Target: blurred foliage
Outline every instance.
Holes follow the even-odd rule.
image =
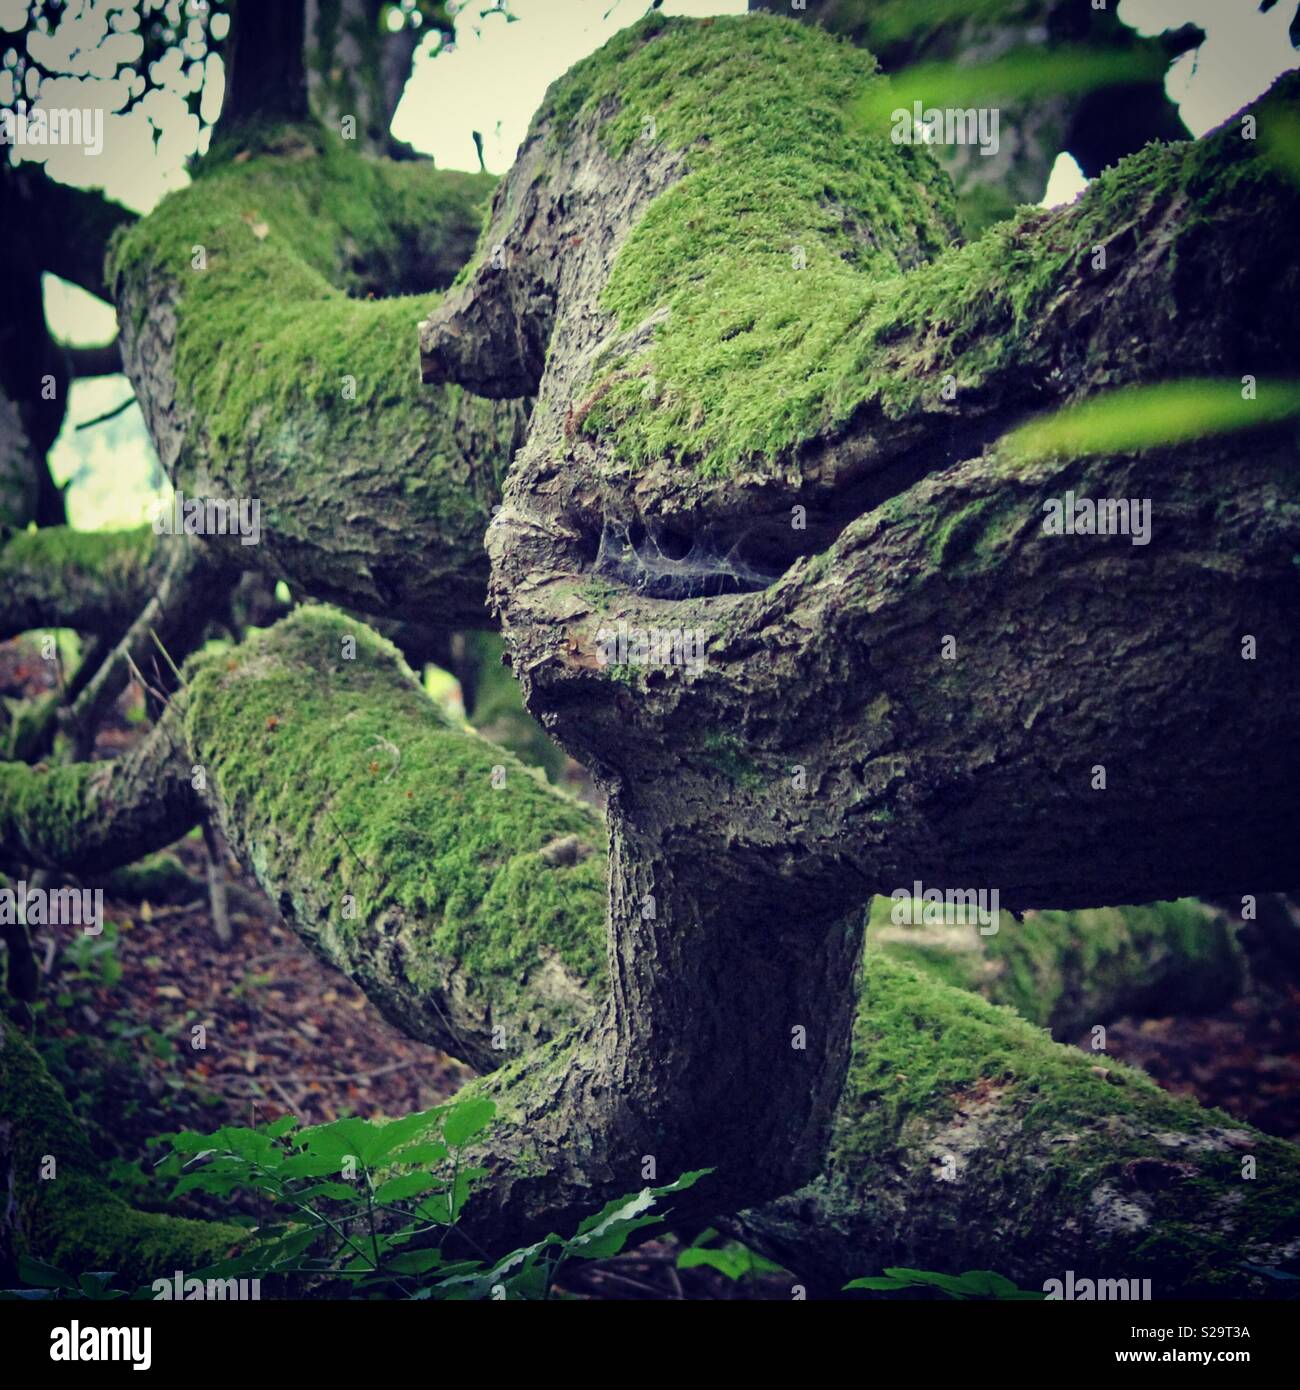
[[[1259,380],[1253,400],[1245,398],[1243,382],[1231,380],[1193,379],[1128,388],[1106,393],[1028,423],[1006,436],[1005,445],[1012,456],[1025,462],[1052,456],[1074,457],[1110,453],[1126,453],[1276,423],[1300,415],[1300,380]]]
[[[1048,96],[1076,95],[1110,86],[1161,79],[1166,65],[1158,51],[1138,49],[1109,53],[1081,44],[1052,48],[1022,47],[990,63],[971,66],[949,63],[918,64],[891,78],[886,85],[872,88],[857,102],[854,114],[860,123],[872,125],[887,121],[896,108],[911,108],[917,100],[925,107],[988,107]]]

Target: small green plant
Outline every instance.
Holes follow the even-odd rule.
[[[754,1252],[738,1241],[727,1241],[717,1247],[711,1244],[720,1234],[713,1228],[708,1228],[697,1236],[679,1255],[675,1264],[679,1270],[708,1266],[736,1283],[766,1273],[784,1273],[783,1267]]]
[[[55,1301],[69,1299],[84,1301],[113,1301],[128,1297],[127,1291],[111,1288],[115,1273],[101,1271],[85,1273],[75,1278],[52,1266],[24,1255],[19,1257],[17,1270],[24,1287],[0,1291],[0,1300]]]
[[[176,1179],[172,1196],[195,1191],[223,1198],[244,1189],[269,1208],[247,1250],[193,1275],[201,1278],[260,1277],[284,1281],[286,1287],[329,1294],[341,1284],[357,1296],[447,1300],[548,1298],[566,1260],[604,1260],[620,1252],[634,1231],[664,1219],[659,1199],[693,1185],[707,1170],[686,1174],[673,1183],[616,1199],[583,1221],[572,1236],[552,1235],[492,1262],[456,1224],[475,1183],[486,1171],[467,1161],[468,1145],[488,1128],[496,1111],[491,1100],[471,1097],[388,1122],[349,1118],[299,1130],[292,1115],[258,1128],[225,1127],[208,1136],[189,1131],[169,1136],[172,1151],[156,1171]]]
[[[117,957],[119,926],[113,922],[105,922],[101,933],[95,935],[79,932],[62,948],[59,955],[61,980],[74,986],[81,985],[115,987],[122,977],[123,968]],[[72,1001],[65,1004],[60,998],[61,1007],[68,1007]]]
[[[895,1292],[908,1289],[926,1289],[957,1300],[1020,1301],[1040,1301],[1046,1298],[1045,1293],[1021,1289],[1009,1279],[992,1271],[975,1270],[955,1275],[895,1267],[886,1269],[882,1276],[869,1276],[853,1280],[843,1286],[845,1290],[863,1290],[877,1292]]]

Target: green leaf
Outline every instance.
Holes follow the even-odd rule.
[[[738,1281],[750,1271],[751,1266],[743,1250],[694,1248],[683,1250],[676,1261],[677,1268],[682,1270],[698,1267],[711,1267],[733,1281]]]
[[[336,1159],[334,1171],[338,1171],[347,1157],[353,1157],[361,1164],[369,1167],[371,1154],[382,1146],[382,1133],[378,1127],[363,1119],[350,1117],[301,1131],[298,1136],[298,1145],[315,1157]]]
[[[1134,452],[1275,423],[1300,414],[1300,381],[1259,379],[1254,400],[1243,399],[1241,380],[1189,379],[1148,385],[1119,388],[1032,420],[1008,434],[1004,441],[1009,457],[1024,463],[1046,458]]]
[[[933,1286],[956,1297],[963,1297],[965,1293],[959,1277],[928,1271],[924,1271],[901,1268],[887,1268],[884,1272],[887,1276],[909,1282]]]
[[[448,1146],[455,1148],[463,1145],[486,1128],[496,1114],[495,1102],[485,1098],[470,1098],[452,1106],[444,1122],[443,1137]]]
[[[964,1290],[977,1296],[1003,1297],[1019,1292],[1017,1285],[1006,1277],[992,1271],[982,1270],[965,1271],[959,1279]]]
[[[853,1280],[843,1286],[844,1290],[860,1289],[878,1291],[885,1291],[896,1290],[914,1286],[911,1281],[903,1281],[880,1276],[870,1276]]]
[[[286,1179],[313,1177],[332,1177],[340,1173],[345,1155],[335,1154],[297,1153],[286,1159],[279,1169],[280,1176]]]
[[[505,1281],[506,1297],[530,1301],[539,1301],[545,1298],[550,1282],[550,1269],[548,1264],[534,1260],[528,1262],[515,1274]]]
[[[434,1249],[423,1249],[396,1254],[384,1262],[384,1270],[398,1274],[423,1274],[442,1265],[441,1251]]]
[[[440,1106],[426,1111],[416,1112],[401,1118],[380,1124],[375,1147],[366,1161],[375,1163],[398,1153],[402,1146],[425,1138],[447,1107]],[[403,1152],[402,1161],[412,1161]]]
[[[446,1182],[434,1174],[426,1172],[414,1172],[398,1176],[380,1185],[374,1195],[375,1204],[382,1205],[403,1201],[410,1197],[444,1186]]]
[[[908,66],[887,82],[873,82],[854,107],[855,118],[870,129],[889,133],[897,109],[910,111],[918,100],[924,108],[965,108],[1003,104],[1045,95],[1059,96],[1138,81],[1162,81],[1165,62],[1159,53],[1138,49],[1125,52],[1107,52],[1077,44],[1059,46],[1050,52],[1030,45],[1014,49],[991,61],[973,65],[940,62]]]
[[[253,1252],[257,1259],[257,1267],[269,1271],[279,1265],[295,1262],[299,1256],[319,1240],[324,1229],[322,1226],[312,1225],[262,1247]]]
[[[713,1268],[735,1282],[749,1274],[783,1272],[781,1266],[750,1250],[738,1241],[728,1241],[722,1248],[702,1248],[697,1243],[680,1254],[677,1261],[677,1268],[682,1269],[704,1266]]]
[[[332,1181],[314,1184],[308,1188],[294,1194],[296,1200],[305,1203],[310,1202],[321,1196],[344,1202],[360,1203],[363,1195],[358,1188],[345,1182]]]
[[[67,1275],[55,1267],[26,1255],[20,1255],[18,1261],[18,1274],[23,1283],[39,1288],[54,1289],[62,1289],[74,1292],[78,1291],[78,1284]]]
[[[175,1151],[182,1154],[196,1154],[213,1151],[213,1136],[201,1135],[193,1131],[181,1131],[169,1136],[161,1136],[169,1141]]]

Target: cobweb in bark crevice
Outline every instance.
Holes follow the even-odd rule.
[[[656,599],[681,599],[757,591],[771,584],[786,566],[762,555],[761,526],[728,533],[715,526],[690,534],[664,527],[656,534],[642,524],[607,521],[603,526],[593,570],[598,575]]]

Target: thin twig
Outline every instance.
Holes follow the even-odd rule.
[[[75,426],[78,431],[86,430],[110,420],[123,413],[137,400],[133,393],[123,401],[105,413]]]

